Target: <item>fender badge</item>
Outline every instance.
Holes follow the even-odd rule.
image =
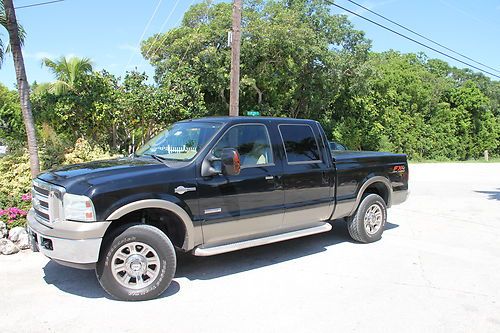
[[[403,165],[397,165],[393,167],[393,171],[396,172],[400,172],[404,173],[405,171],[405,166]]]

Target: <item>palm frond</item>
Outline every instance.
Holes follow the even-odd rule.
[[[0,69],[3,62],[5,54],[11,52],[11,48],[10,43],[4,44],[4,43],[0,38]],[[0,26],[1,26],[6,30],[8,30],[8,24],[5,10],[3,1],[0,1]],[[18,34],[21,46],[23,46],[26,38],[26,31],[23,26],[18,23]]]
[[[69,58],[62,56],[55,60],[47,58],[42,58],[42,66],[46,67],[54,74],[56,81],[51,84],[50,92],[58,95],[66,93],[74,89],[74,86],[79,78],[91,72],[92,72],[92,61],[88,58],[73,57]]]
[[[54,61],[49,58],[45,57],[41,59],[41,64],[42,68],[44,66],[48,68],[53,74],[57,75],[58,70],[58,64]]]

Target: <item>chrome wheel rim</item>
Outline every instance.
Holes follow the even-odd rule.
[[[141,242],[131,242],[121,246],[113,255],[111,268],[114,277],[118,283],[127,288],[132,289],[142,289],[152,284],[160,272],[160,260],[156,251],[150,246]]]
[[[370,235],[376,234],[382,226],[383,220],[383,212],[381,207],[377,204],[372,204],[367,210],[364,217],[364,224],[366,232]]]

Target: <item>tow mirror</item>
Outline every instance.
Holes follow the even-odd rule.
[[[233,148],[223,148],[221,155],[222,169],[222,173],[229,176],[238,175],[240,172],[241,167],[240,156],[237,150]]]

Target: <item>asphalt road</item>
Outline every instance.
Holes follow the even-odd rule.
[[[500,332],[500,164],[417,164],[410,167],[411,196],[406,203],[389,210],[389,223],[381,241],[369,245],[352,243],[343,224],[339,223],[328,233],[207,258],[183,256],[179,259],[179,268],[173,283],[161,298],[149,302],[129,303],[110,300],[101,289],[92,271],[82,271],[63,267],[49,261],[40,254],[26,252],[11,256],[0,256],[0,332],[83,331],[160,332],[351,332]]]

